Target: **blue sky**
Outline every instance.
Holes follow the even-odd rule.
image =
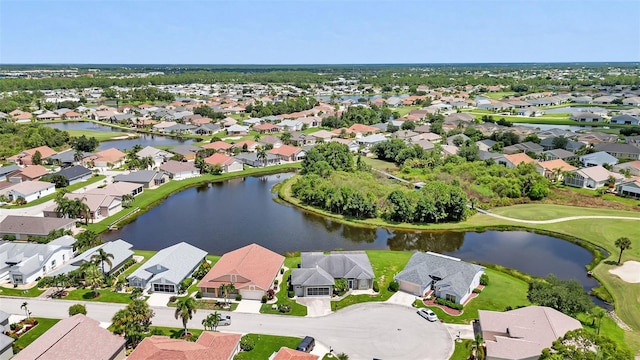
[[[546,62],[640,61],[640,0],[582,1],[578,0],[442,1],[367,1],[363,0],[323,1],[306,0],[290,1],[161,1],[139,0],[117,1],[79,0],[64,1],[0,0],[0,63],[113,63],[176,64],[302,64]]]

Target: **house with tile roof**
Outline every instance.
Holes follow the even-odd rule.
[[[116,197],[117,196],[103,194],[81,193],[66,193],[63,198],[74,200],[80,200],[86,204],[89,209],[89,219],[95,221],[115,214],[122,210],[122,203],[121,199]],[[51,206],[43,210],[44,217],[59,217],[58,213],[56,212],[57,204],[52,204]]]
[[[194,177],[197,177],[201,175],[199,169],[191,162],[183,162],[172,160],[170,160],[160,166],[160,171],[164,172],[170,179],[175,180],[181,180]]]
[[[479,324],[479,334],[485,342],[487,359],[502,359],[506,360],[537,359],[545,348],[550,348],[555,340],[564,336],[568,331],[582,328],[580,322],[552,308],[539,306],[529,306],[513,310],[502,312],[478,310]]]
[[[124,163],[126,157],[125,153],[115,148],[110,148],[105,150],[97,152],[81,160],[82,165],[89,167],[89,168],[94,167],[100,169],[107,169],[121,167]]]
[[[281,347],[279,351],[273,354],[268,360],[317,360],[319,357],[315,355],[285,347]]]
[[[70,360],[103,359],[108,360],[125,360],[125,339],[101,327],[99,322],[82,314],[78,314],[71,317],[63,319],[56,324],[13,357],[14,360],[57,360],[61,359]]]
[[[632,161],[623,163],[613,166],[613,171],[615,171],[621,173],[624,171],[628,171],[630,176],[631,175],[636,176],[640,176],[640,160],[634,160],[636,161]]]
[[[620,174],[612,172],[601,166],[590,166],[592,167],[587,167],[573,171],[570,175],[565,176],[564,183],[569,186],[583,188],[596,189],[605,186],[612,178],[614,182],[612,185],[620,184],[624,180],[624,176]]]
[[[200,292],[206,297],[222,297],[222,293],[219,289],[221,285],[226,284],[233,283],[236,292],[242,295],[243,299],[260,300],[272,286],[284,263],[284,257],[257,244],[251,244],[246,246],[224,254],[220,259],[203,278],[198,285]]]
[[[564,179],[564,174],[565,172],[577,170],[577,168],[567,163],[563,160],[559,159],[550,160],[537,163],[536,166],[539,173],[550,180],[554,180],[561,181]]]
[[[321,252],[306,252],[301,254],[301,268],[293,269],[291,275],[291,283],[296,296],[332,296],[334,284],[335,279],[347,279],[348,289],[359,290],[367,290],[372,288],[375,276],[367,255],[364,251],[352,251],[350,252],[332,252],[328,254]]]
[[[233,145],[229,143],[221,141],[216,141],[200,146],[204,149],[212,149],[218,152],[227,152],[232,150],[233,149]]]
[[[41,146],[31,149],[25,150],[11,157],[7,158],[7,161],[15,163],[19,165],[32,165],[32,158],[35,153],[39,152],[41,156],[41,160],[56,154],[57,152],[47,146]]]
[[[75,228],[76,219],[40,217],[17,215],[7,215],[0,223],[0,237],[5,236],[3,235],[15,236],[16,240],[27,240],[36,237],[45,237],[55,230],[71,230]]]
[[[240,351],[240,344],[241,334],[226,333],[205,331],[198,338],[194,343],[183,339],[172,339],[168,337],[156,335],[144,338],[143,340],[127,358],[127,360],[232,360],[236,354]]]
[[[100,266],[104,265],[105,274],[110,274],[121,268],[125,263],[127,261],[133,257],[133,245],[121,239],[113,241],[109,241],[91,248],[76,256],[71,261],[51,272],[48,276],[55,276],[61,274],[67,274],[72,271],[76,270],[85,263],[93,261],[92,259],[95,254],[101,249],[107,253],[112,254],[111,265],[106,263],[98,265]]]
[[[243,163],[233,157],[220,153],[216,153],[204,159],[204,162],[210,165],[218,165],[222,167],[222,172],[225,173],[241,171],[243,170]]]
[[[418,296],[422,296],[430,291],[434,291],[434,296],[456,303],[463,304],[472,295],[473,291],[480,283],[480,278],[484,272],[485,267],[465,262],[459,259],[431,252],[416,252],[410,259],[402,271],[395,276],[395,280],[399,283],[399,290]]]
[[[158,166],[164,163],[170,159],[173,155],[167,151],[150,146],[147,146],[135,154],[140,158],[151,157],[154,162],[154,166]]]
[[[126,278],[130,286],[137,287],[144,289],[150,289],[154,292],[170,293],[177,294],[183,281],[192,274],[205,259],[207,252],[185,242],[181,242],[164,249],[158,252],[135,271]]]
[[[19,169],[11,173],[6,176],[9,181],[14,183],[30,181],[34,181],[39,179],[49,173],[48,169],[43,166],[39,165],[31,165]]]
[[[269,150],[268,153],[275,155],[279,157],[281,161],[285,162],[289,162],[302,161],[305,156],[306,156],[306,152],[302,149],[294,146],[287,145],[283,145],[279,147]]]
[[[515,154],[505,154],[495,158],[495,163],[506,166],[508,168],[513,168],[517,167],[520,163],[533,163],[536,161],[530,157],[525,153],[519,153]]]

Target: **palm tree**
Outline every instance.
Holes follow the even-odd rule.
[[[618,261],[618,265],[620,265],[621,259],[622,254],[624,250],[629,249],[631,249],[631,241],[629,238],[625,237],[619,237],[615,242],[615,246],[619,248],[620,252]]]
[[[289,145],[291,138],[291,133],[287,131],[285,132],[283,132],[280,137],[283,144]]]
[[[221,319],[221,318],[220,314],[216,311],[213,313],[209,314],[206,318],[202,320],[202,324],[205,329],[209,329],[215,331]]]
[[[28,309],[28,304],[27,302],[23,302],[21,306],[21,309],[24,310],[27,318],[28,319],[30,318],[30,314],[31,314]]]
[[[91,216],[91,212],[89,207],[87,203],[84,201],[86,201],[86,197],[81,198],[83,199],[77,199],[73,201],[75,201],[74,208],[78,211],[78,215],[83,214],[85,219],[85,225],[88,225],[88,220]]]
[[[175,315],[174,313],[176,319],[180,318],[182,321],[184,327],[184,331],[183,336],[186,337],[187,335],[187,324],[189,320],[193,318],[193,316],[196,312],[196,304],[194,299],[189,296],[179,299],[176,306]]]
[[[104,280],[104,275],[101,273],[99,268],[94,264],[90,264],[87,268],[85,272],[85,284],[91,288],[94,298],[97,294],[96,289],[102,285]]]
[[[134,199],[134,196],[130,194],[126,194],[122,196],[122,205],[125,207],[129,207]]]
[[[256,134],[255,136],[254,134],[254,141],[258,142],[260,139],[260,134]]]
[[[105,263],[109,265],[111,269],[112,265],[112,263],[111,259],[114,259],[114,255],[110,253],[108,253],[102,249],[98,249],[98,251],[91,257],[92,261],[96,264],[100,263],[101,265],[102,272],[105,276],[106,275],[105,271],[104,266]]]
[[[222,284],[220,287],[220,289],[223,293],[224,291],[225,303],[228,304],[229,300],[229,294],[233,292],[235,289],[235,287],[233,283],[228,283],[230,284]]]
[[[56,206],[55,210],[54,210],[59,217],[65,217],[69,215],[70,205],[70,201],[66,198],[64,196],[61,191],[59,192],[54,200]]]
[[[593,318],[598,319],[598,322],[597,335],[599,335],[602,321],[603,317],[606,316],[606,311],[602,308],[598,306],[594,306],[590,312],[595,317]]]
[[[256,155],[259,160],[263,160],[262,161],[265,167],[267,166],[267,162],[266,164],[267,158],[267,153],[265,149],[261,146],[258,146],[256,149]]]
[[[85,230],[76,236],[76,241],[73,245],[73,250],[75,251],[82,252],[88,249],[101,244],[103,242],[98,235],[94,232],[90,230]]]
[[[74,153],[74,162],[80,162],[84,157],[84,152],[78,149],[76,149]]]

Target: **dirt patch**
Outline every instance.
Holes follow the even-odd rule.
[[[624,281],[630,283],[640,283],[640,262],[634,261],[626,261],[623,265],[609,270],[609,272],[619,277]]]
[[[567,189],[557,189],[552,189],[552,190],[549,196],[543,200],[544,203],[551,204],[574,206],[590,208],[607,208],[605,209],[640,211],[640,206],[634,206],[631,204],[605,199],[601,196],[597,196],[595,190],[593,195],[580,193]]]

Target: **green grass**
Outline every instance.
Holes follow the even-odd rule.
[[[93,176],[83,182],[73,184],[64,188],[58,189],[54,193],[40,198],[23,205],[11,205],[3,206],[3,208],[24,208],[42,204],[50,200],[53,200],[62,189],[68,192],[72,192],[87,186],[88,185],[98,182],[106,178],[106,175],[100,175],[96,176]]]
[[[403,269],[411,256],[411,252],[390,251],[378,250],[366,250],[368,256],[375,274],[375,279],[379,288],[379,293],[376,295],[350,295],[339,301],[332,302],[332,306],[334,310],[338,310],[354,304],[372,301],[385,301],[394,294],[388,290],[388,284],[393,280],[395,275]]]
[[[399,169],[396,164],[386,161],[380,160],[376,158],[362,157],[363,162],[368,165],[375,169],[389,172],[390,171],[398,171]]]
[[[66,130],[71,137],[79,137],[83,135],[87,137],[94,137],[100,142],[112,140],[120,137],[127,136],[127,134],[122,132],[109,132],[103,131],[81,130]]]
[[[4,296],[8,296],[31,297],[36,297],[42,294],[45,291],[39,289],[35,286],[31,288],[26,290],[15,288],[11,288],[0,286],[0,295]]]
[[[531,305],[527,299],[528,284],[524,281],[492,269],[486,269],[485,272],[489,277],[489,283],[479,295],[467,303],[462,314],[458,316],[448,315],[438,307],[430,307],[438,316],[441,319],[448,323],[467,324],[471,321],[478,318],[478,310],[504,311],[507,306],[514,308],[523,305]],[[420,301],[419,307],[425,307]]]
[[[614,216],[633,217],[640,218],[640,213],[618,210],[594,208],[575,207],[560,205],[524,204],[502,208],[496,208],[491,210],[492,213],[518,219],[531,220],[546,220],[570,216]]]
[[[487,92],[480,95],[494,100],[500,100],[507,97],[514,95],[515,95],[515,92],[509,91],[504,91],[500,92]]]
[[[618,347],[628,348],[628,346],[625,342],[625,331],[620,328],[615,322],[615,321],[608,316],[606,316],[602,319],[602,323],[600,329],[600,334],[604,336],[608,337],[614,341]],[[593,321],[593,318],[588,314],[582,313],[577,316],[577,318],[588,332],[595,333],[597,332],[598,320]]]
[[[241,352],[233,359],[248,360],[261,360],[268,359],[273,353],[278,351],[281,347],[285,347],[295,349],[302,339],[295,337],[277,336],[251,333],[244,336],[252,340],[255,345],[254,349],[248,352]]]
[[[395,109],[393,109],[394,112],[398,112],[400,115],[400,117],[402,117],[406,115],[412,111],[412,110],[416,110],[421,108],[421,106],[402,106],[404,107],[399,107]]]
[[[38,325],[33,328],[29,331],[20,337],[15,341],[15,346],[22,349],[26,347],[47,331],[56,324],[60,319],[39,318],[35,318],[38,320]]]
[[[63,300],[86,301],[99,302],[122,303],[127,303],[131,302],[130,294],[118,293],[114,292],[110,290],[105,289],[101,289],[97,290],[100,296],[96,298],[92,298],[87,295],[93,290],[87,289],[78,289],[69,291],[67,296],[63,298]]]
[[[474,341],[469,339],[465,339],[459,342],[454,342],[454,351],[449,360],[467,360],[471,353],[473,347]]]
[[[292,163],[294,164],[277,165],[264,168],[250,168],[239,172],[216,175],[207,174],[199,177],[176,181],[171,181],[155,189],[146,190],[135,198],[130,208],[125,209],[96,223],[89,224],[87,228],[97,233],[100,233],[108,230],[110,224],[122,219],[122,217],[136,208],[143,210],[135,214],[135,216],[130,216],[126,221],[131,221],[138,216],[154,206],[159,204],[165,199],[171,195],[179,192],[188,188],[198,186],[206,183],[222,181],[245,176],[260,175],[282,172],[299,169],[302,163]],[[120,222],[119,225],[127,224],[125,222]]]
[[[184,329],[180,327],[171,327],[151,326],[150,328],[151,332],[155,335],[160,335],[169,337],[173,339],[181,339],[184,333]],[[203,331],[199,329],[188,329],[188,333],[189,331],[193,337],[199,337]],[[181,320],[176,320],[176,323],[181,324]],[[151,337],[151,334],[147,335]]]
[[[290,312],[286,313],[282,313],[277,310],[273,310],[272,307],[273,304],[262,304],[260,309],[260,313],[271,314],[287,315],[296,316],[307,316],[307,307],[296,302],[288,297],[287,284],[284,283],[291,273],[290,269],[283,274],[283,283],[279,287],[277,294],[276,292],[277,301],[276,305],[286,305],[290,306]],[[289,260],[289,264],[293,264],[296,260]]]
[[[195,301],[196,309],[211,310],[230,311],[234,311],[238,308],[238,303],[234,302],[230,302],[230,308],[222,308],[218,306],[216,300],[208,300],[196,299]],[[167,304],[168,307],[176,307],[177,302]],[[183,296],[178,298],[178,300],[187,297]],[[230,296],[229,300],[233,300],[234,298]],[[197,285],[196,290],[197,292]],[[191,294],[191,289],[190,292]]]

